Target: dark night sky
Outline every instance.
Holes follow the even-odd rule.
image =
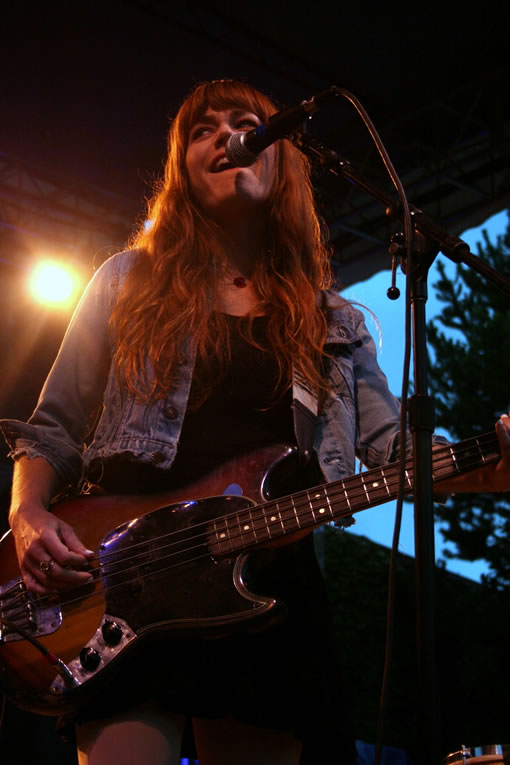
[[[495,69],[504,62],[504,26],[500,15],[488,12],[487,6],[477,8],[476,19],[442,7],[440,16],[409,5],[404,15],[378,7],[372,9],[332,6],[323,0],[315,3],[293,2],[291,14],[287,3],[275,2],[262,13],[247,3],[119,2],[79,2],[70,3],[16,2],[2,9],[2,118],[0,122],[0,149],[116,193],[137,204],[151,177],[160,171],[168,120],[196,81],[227,76],[246,78],[280,101],[291,104],[333,83],[353,91],[365,104],[378,127],[475,78],[484,67]],[[348,108],[327,112],[327,130],[331,133],[351,116]],[[440,131],[440,124],[423,124],[423,132]]]

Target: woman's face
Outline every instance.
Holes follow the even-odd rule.
[[[234,108],[217,111],[209,108],[205,114],[191,129],[187,148],[185,161],[192,189],[196,198],[203,210],[220,223],[234,223],[238,221],[238,216],[261,208],[268,198],[274,181],[275,165],[275,148],[273,144],[260,154],[251,166],[243,168],[232,167],[227,161],[225,155],[225,145],[234,132],[248,131],[260,125],[261,121],[256,115],[241,108]]]

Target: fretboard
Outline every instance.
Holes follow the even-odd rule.
[[[214,555],[236,554],[301,530],[309,530],[328,522],[340,520],[360,511],[394,499],[398,496],[400,466],[399,461],[357,474],[348,478],[319,486],[259,505],[249,507],[239,512],[229,514],[213,522],[210,537],[211,549]],[[500,455],[496,433],[489,433],[454,444],[433,449],[432,460],[434,481],[452,477],[468,472],[497,460]],[[405,469],[404,494],[411,494],[413,487],[413,459],[407,458]]]

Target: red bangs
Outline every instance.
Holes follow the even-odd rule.
[[[276,107],[270,99],[248,84],[237,81],[225,79],[202,83],[195,88],[182,105],[174,123],[174,130],[178,131],[180,142],[185,144],[192,126],[202,118],[209,108],[218,111],[233,108],[242,108],[258,116],[262,121],[266,121],[269,117],[277,111]]]

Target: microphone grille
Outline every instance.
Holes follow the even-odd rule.
[[[257,156],[247,149],[245,145],[245,141],[246,133],[242,132],[235,132],[229,139],[225,148],[225,153],[228,161],[235,167],[245,167],[251,165],[256,160]]]

